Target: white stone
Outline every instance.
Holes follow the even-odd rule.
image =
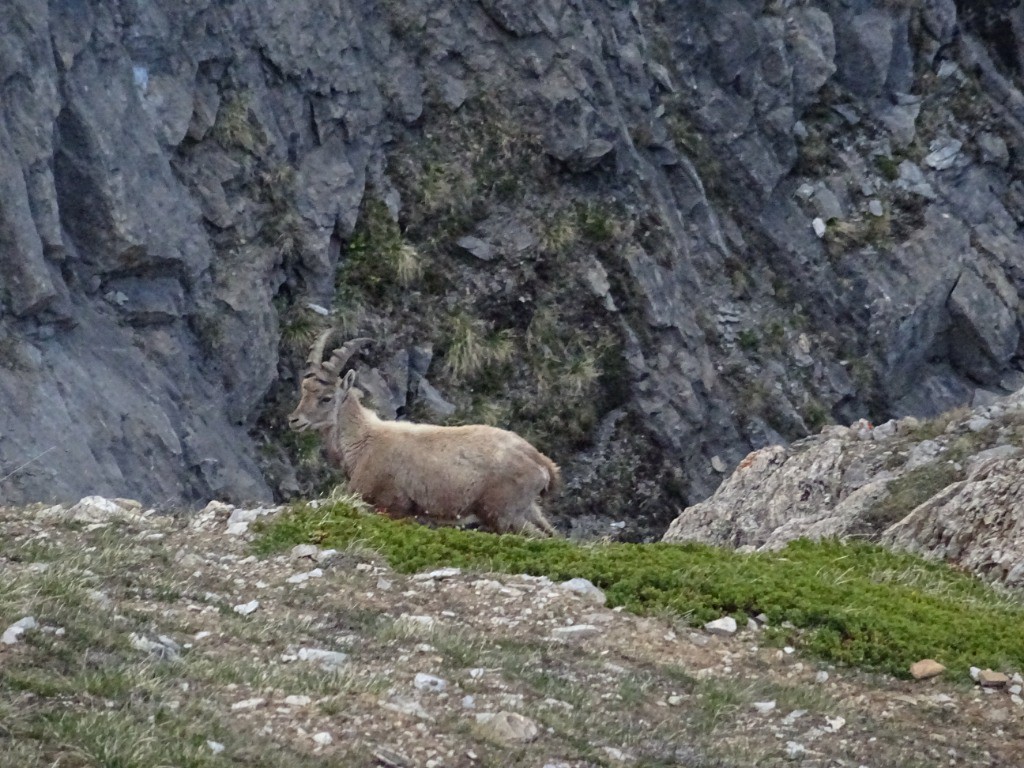
[[[414,678],[413,685],[417,690],[435,693],[439,693],[445,691],[448,684],[446,680],[426,673],[417,673]]]
[[[320,568],[316,568],[310,571],[295,574],[289,577],[286,581],[292,584],[301,584],[311,579],[323,577],[323,572]]]
[[[448,579],[457,576],[461,574],[461,569],[456,567],[446,567],[423,573],[415,574],[412,578],[413,581],[419,582]]]
[[[759,714],[766,714],[772,711],[776,708],[776,701],[772,700],[769,701],[753,702],[752,706]]]
[[[290,706],[301,707],[308,706],[312,700],[310,696],[304,695],[290,695],[285,697],[284,701],[285,705]]]
[[[606,746],[602,748],[610,760],[617,763],[625,763],[633,761],[633,756],[616,747]]]
[[[925,164],[936,170],[944,170],[952,167],[956,162],[962,146],[962,142],[956,139],[946,138],[941,139],[937,139],[931,143],[929,149],[932,150],[924,159]]]
[[[869,203],[868,209],[871,214],[876,217],[880,217],[884,214],[884,210],[881,202],[876,199],[872,199]]]
[[[231,711],[239,711],[252,710],[263,706],[266,702],[265,698],[256,697],[236,702],[231,705]]]
[[[332,735],[325,731],[321,731],[313,735],[312,739],[317,745],[324,746],[330,745],[333,741]]]
[[[395,696],[381,703],[382,708],[402,714],[415,716],[423,720],[432,722],[434,718],[416,701],[402,697]]]
[[[783,724],[787,725],[791,725],[798,719],[802,717],[807,714],[807,710],[801,709],[797,709],[789,713],[783,720]]]
[[[246,603],[235,605],[233,608],[234,612],[244,616],[248,616],[258,609],[260,604],[258,600],[254,599]]]
[[[230,515],[227,522],[230,525],[240,523],[250,523],[256,520],[261,512],[261,509],[238,509],[232,508]]]
[[[99,496],[87,496],[68,509],[66,515],[72,520],[85,523],[105,523],[112,519],[137,519],[142,517],[139,513],[141,505],[138,501],[123,499],[109,499]]]
[[[347,654],[340,652],[313,648],[303,647],[298,650],[297,657],[300,660],[313,662],[319,664],[325,671],[333,671],[347,661]]]
[[[842,729],[846,722],[845,718],[841,716],[829,717],[825,716],[826,723],[830,732],[835,733]]]
[[[513,712],[504,711],[495,713],[490,712],[477,714],[476,719],[477,726],[482,735],[500,742],[509,743],[526,743],[535,740],[540,732],[536,723],[524,716]]]
[[[130,643],[133,648],[153,655],[161,659],[168,660],[177,660],[180,656],[180,645],[172,639],[163,635],[159,636],[155,641],[136,633],[131,633],[130,638]]]
[[[290,555],[293,559],[312,558],[316,558],[320,549],[316,545],[308,544],[299,544],[291,548]]]
[[[734,618],[728,616],[705,623],[704,630],[711,634],[722,635],[733,635],[737,630],[737,624]]]
[[[604,605],[607,599],[605,593],[588,580],[580,577],[577,577],[560,583],[558,588],[574,593],[595,604]]]
[[[829,672],[822,670],[816,674],[815,681],[818,684],[823,684],[829,680]]]
[[[793,741],[788,741],[786,745],[786,755],[791,759],[796,759],[802,756],[806,753],[806,748],[800,743]]]
[[[559,627],[552,630],[552,637],[558,639],[567,639],[588,637],[602,633],[600,628],[591,624],[577,624],[564,627]]]
[[[873,428],[871,432],[872,439],[876,441],[881,441],[887,439],[896,435],[898,431],[898,422],[891,419]]]
[[[823,238],[827,230],[826,222],[819,217],[817,217],[812,220],[813,231],[818,238]]]
[[[989,427],[992,423],[991,420],[982,416],[975,416],[967,421],[966,425],[969,430],[976,433],[983,431]]]
[[[225,746],[221,743],[211,740],[207,740],[207,745],[211,752],[216,755],[221,753],[225,750]]]
[[[268,515],[276,512],[281,508],[268,508],[238,509],[228,507],[232,510],[226,524],[226,532],[230,535],[241,535],[247,533],[249,524],[253,522],[262,516]]]
[[[22,634],[29,630],[38,628],[38,624],[34,617],[30,616],[26,616],[10,625],[4,632],[0,640],[4,645],[12,645],[18,643]]]
[[[233,505],[216,500],[212,500],[197,514],[202,515],[207,515],[230,514],[235,508]]]

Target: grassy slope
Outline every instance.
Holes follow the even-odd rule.
[[[1024,644],[1020,637],[1024,608],[1019,596],[1002,594],[974,578],[946,566],[864,544],[797,541],[779,552],[745,555],[702,545],[575,544],[562,540],[537,540],[450,529],[431,529],[411,522],[397,522],[365,513],[345,500],[317,508],[301,506],[263,527],[256,547],[264,554],[306,541],[339,549],[358,544],[379,551],[396,571],[411,572],[438,566],[457,566],[472,570],[543,575],[558,580],[584,576],[606,592],[610,604],[641,613],[672,612],[698,623],[728,614],[741,618],[766,613],[775,639],[793,644],[825,659],[906,676],[909,665],[922,658],[935,658],[959,676],[971,665],[1012,670],[1024,667]]]
[[[925,615],[912,630],[926,646],[936,623],[951,628],[934,643],[980,643],[978,655],[1019,665],[1019,649],[1004,652],[1007,620],[1019,620],[1021,610],[968,577],[870,549],[801,545],[780,556],[744,558],[703,547],[588,546],[424,529],[358,514],[347,504],[330,509],[299,509],[266,527],[257,546],[266,552],[305,538],[353,545],[325,567],[324,577],[293,585],[289,578],[312,567],[311,561],[287,557],[252,557],[252,541],[223,534],[224,518],[196,525],[166,516],[95,526],[0,510],[0,629],[29,614],[40,623],[12,646],[0,645],[0,766],[172,766],[176,767],[377,765],[373,752],[381,746],[421,758],[478,753],[477,766],[530,768],[557,757],[578,765],[618,765],[604,747],[621,748],[636,756],[638,766],[685,765],[701,766],[790,765],[785,739],[804,740],[838,714],[848,721],[840,733],[823,732],[812,744],[818,754],[869,765],[947,766],[947,742],[935,742],[934,733],[944,733],[964,765],[1019,765],[1013,746],[1021,741],[1019,718],[1002,721],[1003,738],[991,738],[992,717],[1008,713],[1005,695],[990,698],[965,685],[904,683],[840,669],[824,684],[815,684],[817,666],[763,649],[760,636],[710,640],[676,637],[680,612],[694,618],[717,615],[727,594],[753,594],[751,611],[762,605],[806,628],[788,634],[808,645],[832,613],[856,616],[875,634],[867,647],[905,653],[907,635],[889,617],[919,602]],[[469,574],[439,583],[414,581],[371,566],[368,544],[389,556],[403,571],[435,562],[567,576],[582,573],[607,586],[613,600],[662,615],[654,621],[594,610],[590,604],[512,576],[501,591]],[[474,731],[475,713],[512,707],[543,725],[540,737],[530,744],[498,745]],[[350,661],[335,673],[284,658],[299,646],[345,650]],[[169,637],[182,644],[179,660],[165,660],[137,646],[134,637]],[[600,624],[602,635],[583,642],[552,640],[554,628],[591,621]],[[452,684],[448,698],[413,690],[415,673],[437,674]],[[422,703],[431,720],[391,711],[387,704],[406,697]],[[440,629],[422,628],[403,619],[405,613],[438,617]],[[249,617],[231,610],[255,595],[262,605]],[[777,701],[777,711],[766,716],[754,711],[752,702]],[[814,615],[805,608],[827,600],[843,607]],[[311,739],[318,732],[333,734],[333,744],[321,750]],[[935,614],[936,595],[948,599],[950,615]],[[310,696],[309,705],[288,705],[291,693]],[[255,697],[266,704],[235,710],[235,705]],[[462,695],[476,696],[477,709],[464,709]],[[791,724],[786,712],[807,711]],[[828,645],[819,654],[840,658]],[[845,594],[872,589],[855,600]],[[215,755],[210,740],[226,747]]]

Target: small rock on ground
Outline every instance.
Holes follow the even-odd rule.
[[[527,743],[533,741],[539,734],[539,729],[536,723],[530,719],[517,713],[506,711],[502,711],[495,713],[481,713],[476,716],[476,727],[482,737],[505,743]]]
[[[946,669],[944,665],[932,659],[923,659],[911,665],[909,671],[914,678],[920,680],[932,678],[942,673]]]
[[[737,630],[737,622],[731,617],[728,616],[708,622],[704,625],[704,629],[711,634],[722,635],[733,635]]]
[[[1009,676],[1003,673],[994,671],[990,669],[986,669],[979,672],[978,681],[981,686],[991,688],[1005,687],[1009,682]]]

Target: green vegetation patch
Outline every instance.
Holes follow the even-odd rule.
[[[339,290],[342,300],[350,298],[343,289],[347,287],[356,287],[375,300],[400,296],[401,292],[417,281],[423,275],[423,265],[415,248],[405,239],[397,222],[392,219],[385,204],[379,200],[367,199],[364,203],[355,231],[349,242],[338,274]]]
[[[888,495],[867,511],[864,521],[870,532],[877,534],[902,519],[918,506],[952,484],[963,479],[964,473],[948,461],[941,461],[915,468],[888,483],[887,487]]]
[[[623,606],[639,614],[678,614],[697,624],[729,613],[740,619],[765,612],[772,628],[768,635],[776,641],[790,643],[826,660],[906,676],[909,665],[922,658],[936,658],[958,676],[972,666],[1018,669],[1024,666],[1024,646],[1020,641],[1020,627],[1024,625],[1024,604],[946,566],[862,543],[796,541],[778,552],[745,555],[700,544],[577,544],[564,540],[538,540],[445,528],[433,529],[408,521],[397,522],[365,512],[349,499],[319,507],[299,506],[261,527],[256,549],[263,555],[306,542],[338,548],[356,545],[379,551],[396,571],[409,573],[443,565],[481,571],[543,575],[555,580],[585,577],[605,591],[610,606]],[[781,629],[787,621],[794,629]]]
[[[237,147],[255,154],[266,142],[266,136],[253,118],[251,107],[251,95],[247,92],[241,92],[224,99],[220,105],[212,131],[213,137],[226,149]]]

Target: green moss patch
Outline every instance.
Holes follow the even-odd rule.
[[[315,508],[300,506],[261,527],[256,548],[262,555],[306,542],[337,548],[359,545],[378,551],[396,571],[409,573],[442,565],[480,571],[546,575],[555,581],[584,576],[606,592],[610,606],[623,606],[639,614],[668,613],[699,623],[730,613],[741,619],[762,613],[768,615],[772,640],[793,644],[823,659],[905,677],[911,662],[934,657],[959,676],[971,665],[1011,669],[1024,668],[1024,645],[1020,640],[1020,627],[1024,625],[1024,605],[1012,595],[1003,595],[976,579],[945,566],[861,543],[796,541],[779,552],[744,555],[700,544],[577,544],[564,540],[538,540],[445,528],[433,529],[412,522],[396,522],[368,513],[345,501]]]

